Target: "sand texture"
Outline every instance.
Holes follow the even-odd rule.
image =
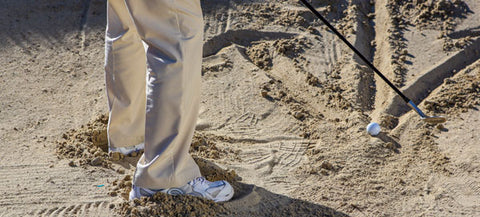
[[[4,0],[0,9],[0,86],[0,216],[388,216],[480,216],[480,25],[480,3],[476,0],[339,0],[313,1],[313,5],[368,59],[428,115],[442,115],[448,117],[447,123],[435,125],[423,122],[392,89],[305,7],[299,1],[227,0],[202,0],[205,28],[202,73],[202,97],[198,123],[190,151],[208,180],[230,180],[236,193],[232,201],[218,204],[197,197],[157,194],[151,198],[127,200],[138,155],[107,154],[106,126],[108,119],[103,67],[106,0]],[[382,132],[376,137],[369,136],[364,129],[372,121],[381,124]]]

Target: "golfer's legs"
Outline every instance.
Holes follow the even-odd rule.
[[[124,0],[109,0],[107,6],[106,56],[105,70],[106,72],[106,86],[109,105],[109,121],[108,130],[109,146],[111,151],[123,152],[125,154],[134,150],[133,147],[143,143],[144,138],[145,114],[145,110],[146,98],[145,94],[146,74],[146,64],[145,51],[126,6]]]
[[[199,0],[150,0],[146,1],[132,0],[125,0],[137,28],[139,34],[145,45],[147,57],[147,93],[145,139],[145,153],[138,162],[134,180],[136,186],[155,189],[181,186],[200,175],[199,168],[188,153],[198,113],[200,88],[203,32],[203,19]]]

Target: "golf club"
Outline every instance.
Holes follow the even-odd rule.
[[[315,9],[312,5],[305,0],[300,0],[303,4],[323,22],[332,31],[351,49],[379,76],[407,103],[407,105],[416,111],[425,122],[436,124],[437,123],[442,123],[446,122],[446,118],[441,116],[428,116],[423,113],[417,106],[396,87],[392,83],[365,57],[343,36]]]

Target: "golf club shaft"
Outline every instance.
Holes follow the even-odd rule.
[[[370,68],[388,84],[407,104],[413,103],[409,98],[405,96],[402,92],[389,81],[375,66],[364,56],[343,36],[318,12],[312,5],[305,0],[299,0],[308,8],[326,25],[327,25],[330,30],[334,32],[337,36],[359,56]]]

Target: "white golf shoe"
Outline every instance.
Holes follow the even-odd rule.
[[[143,188],[135,186],[132,186],[132,190],[130,191],[129,198],[131,200],[142,197],[152,197],[155,193],[160,192],[166,193],[172,195],[191,195],[201,197],[212,200],[215,202],[222,202],[230,200],[233,197],[234,193],[233,187],[226,181],[219,181],[211,182],[207,180],[203,177],[199,177],[182,186],[183,187],[163,189],[156,190]]]

